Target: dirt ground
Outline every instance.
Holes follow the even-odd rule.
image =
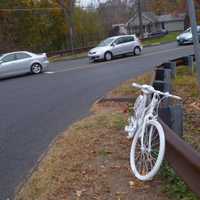
[[[193,148],[199,152],[200,152],[200,125],[199,127],[200,121],[200,91],[197,79],[197,75],[195,73],[191,73],[190,69],[188,67],[184,66],[182,67],[177,68],[177,76],[175,80],[174,81],[173,87],[174,89],[174,93],[178,95],[183,98],[184,119],[184,131],[183,136],[184,134],[184,139],[193,146]]]
[[[121,103],[105,103],[101,104],[97,104],[92,107],[92,115],[80,121],[71,126],[68,130],[59,136],[51,146],[47,154],[39,164],[37,168],[32,175],[22,187],[18,189],[16,196],[16,200],[105,200],[170,200],[166,193],[163,192],[163,181],[157,176],[153,181],[144,183],[137,180],[132,174],[129,163],[129,155],[131,143],[126,137],[123,130],[127,120],[128,114],[124,112],[128,110],[127,104]],[[175,82],[174,93],[183,97],[185,118],[184,129],[184,137],[189,142],[199,151],[200,137],[199,121],[200,107],[198,87],[194,78],[185,68],[179,68],[179,73]],[[140,83],[150,83],[152,78],[152,74],[148,74],[136,80],[130,80],[113,91],[108,94],[108,96],[118,96],[135,95],[130,85],[134,81]]]
[[[39,164],[37,168],[32,175],[22,187],[18,189],[15,200],[103,200],[169,200],[166,194],[162,192],[161,180],[157,176],[153,181],[144,183],[137,180],[132,174],[129,163],[129,155],[131,143],[126,137],[123,130],[127,120],[128,114],[123,112],[127,109],[127,104],[117,103],[104,103],[93,106],[91,116],[80,121],[71,126],[68,130],[59,136],[49,150],[47,154]],[[125,92],[123,90],[115,91],[116,97],[119,93],[128,93],[125,86]],[[147,79],[142,76],[142,80]]]
[[[119,105],[116,110],[106,110],[99,112],[100,108],[98,108],[98,114],[95,114],[75,124],[61,136],[57,140],[37,169],[33,174],[26,184],[17,195],[16,200],[23,200],[93,200],[91,199],[100,200],[167,200],[166,195],[161,192],[160,182],[158,178],[151,182],[144,183],[137,180],[132,175],[129,164],[129,154],[131,141],[127,140],[122,130],[125,122],[124,114],[118,111]]]

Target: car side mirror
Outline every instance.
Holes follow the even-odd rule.
[[[116,43],[112,43],[111,46],[114,47],[116,46]]]

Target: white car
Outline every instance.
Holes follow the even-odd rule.
[[[188,28],[188,29],[184,31],[184,32],[177,36],[176,40],[177,40],[178,45],[191,44],[193,43],[193,37],[191,28]],[[200,26],[197,26],[197,32],[199,39],[200,42]]]
[[[47,69],[49,62],[46,53],[40,54],[35,54],[30,52],[24,51],[18,51],[20,52],[16,52],[8,53],[0,55],[0,78],[3,78],[15,75],[18,75],[28,73],[30,72],[34,74],[38,74],[46,70],[48,70]]]
[[[88,55],[90,62],[92,62],[98,60],[103,60],[107,61],[112,60],[113,57],[121,55],[129,54],[131,53],[135,55],[140,55],[142,50],[142,46],[138,38],[134,35],[122,35],[120,36],[110,37],[102,41],[97,47],[90,50],[88,54]]]

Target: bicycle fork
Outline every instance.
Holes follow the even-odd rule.
[[[148,131],[146,134],[148,134],[148,140],[147,142],[146,140],[147,144],[144,144],[145,136],[145,130],[149,127],[147,127],[148,121],[153,117],[150,115],[146,117],[145,116],[144,122],[142,126],[142,129],[138,131],[141,131],[141,136],[139,136],[141,140],[141,148],[142,152],[147,151],[149,154],[151,151],[151,146],[152,138],[153,130],[153,126],[150,127],[150,130],[146,130]]]

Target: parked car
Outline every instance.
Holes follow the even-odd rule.
[[[47,57],[46,53],[40,54],[35,54],[30,52],[24,51],[18,51],[20,52],[16,52],[8,53],[0,55],[0,78],[8,77],[13,75],[17,75],[24,74],[30,72],[34,74],[38,74],[46,70],[47,70],[49,62]]]
[[[108,61],[112,60],[112,58],[116,56],[123,55],[131,53],[135,55],[140,55],[142,50],[142,46],[138,38],[134,35],[122,35],[120,36],[110,37],[102,41],[97,47],[90,50],[88,54],[89,60],[92,62],[98,60],[103,60]]]
[[[177,36],[176,40],[177,40],[178,45],[191,44],[193,43],[193,37],[192,33],[191,28],[189,28],[184,31],[184,32]],[[197,32],[199,36],[199,41],[200,39],[200,26],[197,26]]]

